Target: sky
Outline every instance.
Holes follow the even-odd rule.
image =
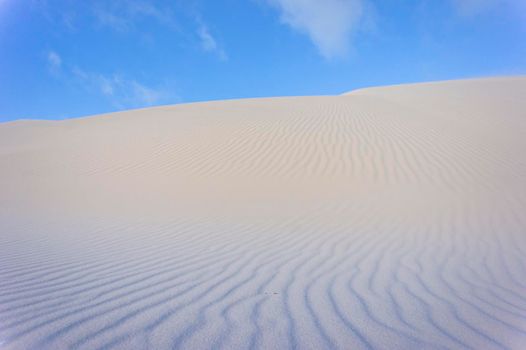
[[[493,76],[526,75],[526,0],[520,0],[163,0],[154,1],[138,0],[0,0],[0,122],[21,119],[62,119],[151,106],[214,100],[256,97],[339,94],[358,88],[405,83]]]

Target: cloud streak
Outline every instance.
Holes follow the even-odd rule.
[[[322,1],[316,0],[266,0],[267,3],[278,10],[280,14],[281,21],[293,29],[301,33],[306,34],[317,48],[322,56],[329,59],[345,56],[348,52],[352,41],[352,37],[359,25],[364,13],[364,0],[326,0]]]
[[[524,19],[526,19],[526,1],[522,0],[450,0],[457,13],[463,16],[471,17],[474,16],[489,12],[497,8],[505,9],[506,10],[510,10]]]
[[[134,28],[137,22],[142,20],[151,19],[162,25],[173,29],[177,27],[177,22],[170,9],[161,8],[144,1],[134,0],[130,0],[125,2],[111,2],[107,4],[96,4],[93,9],[94,16],[99,24],[121,32],[127,32]]]
[[[52,75],[68,84],[79,87],[90,93],[97,94],[108,100],[116,107],[120,109],[127,108],[137,108],[151,106],[157,104],[162,101],[170,101],[179,100],[172,91],[162,88],[149,86],[135,79],[118,74],[102,74],[97,72],[87,71],[76,66],[71,66],[64,63],[61,56],[56,52],[51,50],[47,52],[46,60],[49,70]]]
[[[197,34],[199,38],[201,47],[205,52],[212,52],[217,54],[220,59],[224,61],[228,59],[228,57],[223,49],[219,45],[214,37],[213,37],[208,28],[202,21],[199,21],[199,25],[197,30]]]
[[[83,88],[89,91],[98,93],[102,95],[118,108],[137,108],[150,106],[154,105],[163,100],[169,98],[171,94],[167,91],[161,88],[155,88],[144,84],[134,79],[115,74],[106,75],[95,72],[90,72],[74,67],[71,71],[73,77]]]
[[[104,4],[98,4],[94,6],[93,11],[96,21],[99,25],[121,33],[133,32],[138,30],[144,21],[149,20],[170,30],[175,31],[181,34],[182,30],[179,25],[179,21],[169,7],[166,8],[140,0],[129,0],[125,2],[116,2]],[[226,61],[228,57],[225,51],[219,44],[200,15],[197,13],[193,16],[197,25],[196,36],[189,36],[197,39],[199,45],[204,52],[215,54],[221,61]]]
[[[50,69],[54,71],[60,69],[62,64],[62,60],[59,54],[58,54],[54,51],[49,51],[47,54],[47,59],[48,65],[50,68]]]
[[[471,16],[480,14],[489,10],[494,6],[498,5],[500,3],[504,1],[500,0],[451,0],[454,7],[459,14],[465,16]]]

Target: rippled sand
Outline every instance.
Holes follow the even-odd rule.
[[[19,121],[0,124],[0,347],[4,349],[332,349],[526,349],[526,77],[447,82],[366,89],[339,96],[254,99],[167,106],[64,121]]]

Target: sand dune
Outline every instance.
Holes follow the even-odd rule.
[[[251,99],[160,107],[64,121],[18,121],[0,124],[0,349],[334,349],[526,349],[526,77],[445,82],[365,89],[338,96]]]

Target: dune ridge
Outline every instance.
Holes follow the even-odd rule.
[[[338,96],[251,99],[168,106],[62,121],[18,121],[0,124],[0,347],[8,349],[285,349],[522,349],[526,347],[526,102],[526,77],[510,77],[407,85],[359,90]]]

